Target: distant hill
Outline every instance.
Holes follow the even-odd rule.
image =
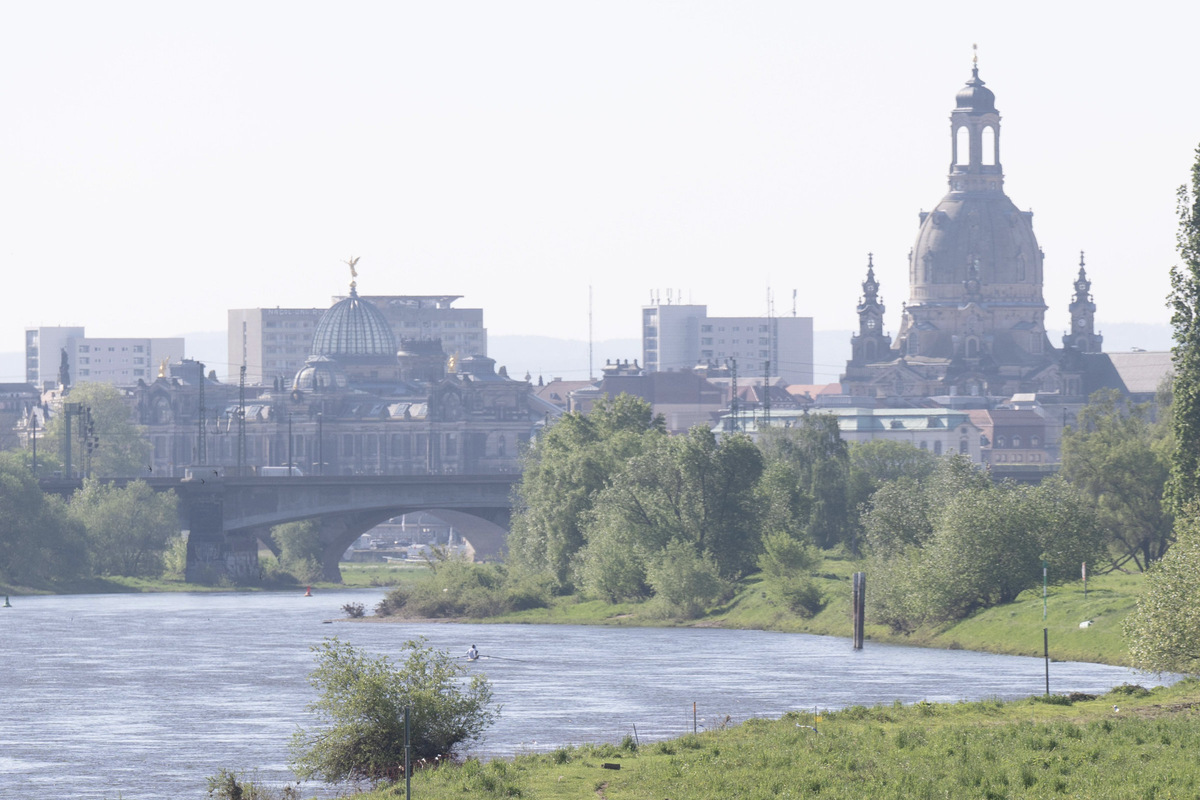
[[[488,335],[488,355],[496,360],[498,368],[505,365],[511,378],[522,378],[528,373],[535,384],[541,376],[546,382],[556,377],[568,380],[587,380],[589,368],[588,342],[543,336],[522,336]],[[640,339],[612,339],[595,342],[592,348],[592,375],[598,378],[606,360],[640,361],[642,356]]]
[[[535,384],[540,376],[547,381],[555,377],[571,380],[588,379],[588,342],[544,336],[490,335],[488,354],[514,378],[521,378],[528,373]],[[1109,352],[1124,352],[1136,349],[1155,351],[1169,350],[1173,344],[1169,324],[1110,323],[1099,328],[1104,337],[1104,349]],[[814,383],[836,382],[849,360],[852,331],[846,330],[814,331]],[[215,369],[222,380],[236,381],[236,366],[226,365],[227,349],[225,332],[195,332],[184,334],[187,355],[204,363],[210,369]],[[641,360],[641,342],[637,338],[600,340],[592,346],[592,374],[598,378],[605,362],[612,360]],[[0,383],[22,383],[25,377],[24,354],[20,352],[0,353]],[[1051,343],[1061,344],[1061,332],[1051,328]]]

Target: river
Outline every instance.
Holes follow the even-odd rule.
[[[1040,659],[867,643],[858,653],[842,638],[721,629],[323,622],[345,618],[340,606],[357,601],[371,609],[383,595],[382,589],[315,593],[208,593],[19,597],[0,615],[0,799],[145,800],[205,797],[206,778],[223,768],[254,773],[259,780],[277,785],[289,779],[287,742],[296,728],[314,722],[305,708],[315,696],[306,679],[315,662],[310,647],[333,635],[372,652],[399,656],[402,642],[417,637],[458,655],[475,643],[485,657],[467,668],[485,672],[503,709],[498,723],[469,751],[482,757],[499,757],[586,742],[615,742],[635,731],[642,742],[679,735],[692,729],[694,702],[698,727],[805,710],[883,703],[1022,697],[1044,691],[1044,662]],[[1051,663],[1051,692],[1102,692],[1122,682],[1161,683],[1157,678],[1104,664]],[[306,784],[305,796],[334,794]],[[1029,631],[1032,646],[1041,646],[1041,629]]]

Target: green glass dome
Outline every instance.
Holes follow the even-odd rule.
[[[347,364],[362,359],[381,359],[394,360],[397,352],[395,336],[382,312],[370,302],[361,300],[353,287],[349,296],[335,304],[323,314],[316,327],[312,341],[311,354],[315,356],[326,356]]]

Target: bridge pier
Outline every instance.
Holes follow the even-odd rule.
[[[223,580],[246,581],[257,579],[259,572],[257,535],[255,531],[226,532],[224,526],[223,487],[215,483],[190,488],[182,493],[181,515],[188,530],[185,581],[191,583],[213,584]]]

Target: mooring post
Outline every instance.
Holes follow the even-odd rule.
[[[865,592],[865,572],[854,572],[853,577],[852,600],[853,649],[862,649],[864,640]]]
[[[1043,628],[1044,640],[1045,675],[1045,693],[1048,697],[1050,693],[1049,682],[1049,666],[1048,643],[1048,628]]]

